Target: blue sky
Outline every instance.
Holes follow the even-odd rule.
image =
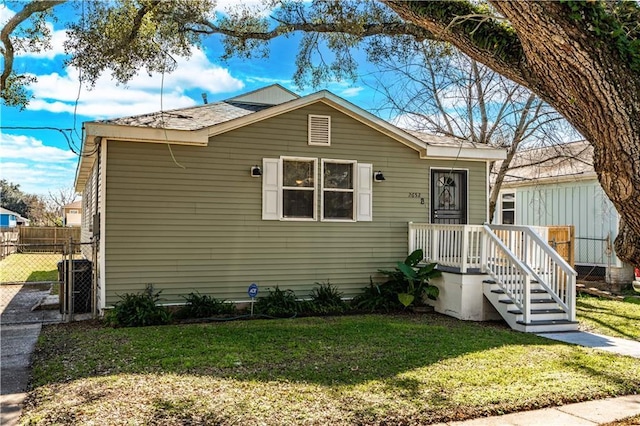
[[[29,86],[34,97],[25,110],[1,106],[0,163],[0,178],[19,185],[23,192],[45,195],[58,189],[72,187],[78,158],[73,150],[77,151],[81,142],[82,122],[107,118],[134,115],[161,110],[161,93],[163,109],[172,109],[202,104],[201,94],[205,92],[210,102],[228,98],[274,83],[278,83],[297,93],[304,95],[322,89],[327,89],[365,109],[373,109],[380,97],[362,80],[355,82],[333,82],[319,88],[306,87],[304,91],[296,87],[292,80],[298,38],[272,40],[269,59],[220,61],[221,45],[217,37],[208,38],[202,50],[194,50],[192,58],[178,58],[178,70],[164,77],[164,90],[161,90],[161,76],[157,74],[150,77],[145,74],[136,77],[126,86],[118,85],[107,75],[102,77],[91,91],[80,85],[76,69],[63,67],[65,34],[63,26],[64,18],[72,9],[65,5],[56,7],[56,14],[62,17],[61,22],[51,23],[53,30],[52,49],[38,54],[19,54],[13,63],[18,72],[27,72],[37,76],[38,82]],[[4,26],[5,22],[19,10],[10,10],[5,4],[0,4],[0,25]],[[8,129],[7,127],[51,127],[74,130],[62,132],[51,130]],[[369,72],[366,62],[362,59],[360,73],[364,79]],[[221,10],[234,0],[218,1]]]

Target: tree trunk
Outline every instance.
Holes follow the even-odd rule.
[[[493,5],[511,24],[521,43],[525,59],[517,65],[504,61],[496,61],[496,55],[479,51],[471,37],[448,36],[452,31],[434,18],[420,15],[420,9],[408,2],[389,2],[390,6],[405,19],[411,20],[435,33],[440,29],[444,38],[475,59],[527,87],[559,111],[594,146],[594,167],[601,185],[621,216],[620,232],[615,244],[617,257],[640,266],[640,75],[631,69],[630,59],[622,57],[611,42],[595,34],[584,21],[572,19],[567,5],[556,2],[517,2],[495,1]]]

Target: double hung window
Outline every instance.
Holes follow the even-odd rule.
[[[316,165],[317,163],[315,159],[283,159],[282,164],[282,217],[286,219],[315,219],[315,205],[316,193],[315,186]]]
[[[354,220],[355,198],[355,184],[354,169],[357,163],[353,161],[322,160],[322,220]]]
[[[322,159],[320,170],[318,170],[318,158],[283,157],[274,159],[267,158],[263,159],[263,185],[262,220],[317,221],[319,216],[321,221],[338,221],[347,222],[372,220],[372,165],[349,160],[334,160]]]

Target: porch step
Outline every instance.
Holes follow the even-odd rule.
[[[535,299],[531,298],[531,304],[554,304],[555,306],[556,302],[552,299]],[[507,299],[501,299],[503,300],[499,300],[499,303],[510,305],[514,304],[513,300]]]
[[[578,323],[574,321],[569,321],[567,312],[561,307],[549,296],[548,292],[537,285],[531,289],[531,305],[532,309],[529,322],[525,323],[522,312],[502,289],[497,288],[498,283],[485,283],[483,292],[486,297],[502,316],[512,329],[523,332],[553,332],[574,331],[578,329]]]
[[[552,308],[550,309],[532,309],[531,312],[532,315],[553,314],[563,314],[567,313],[562,309],[558,308]],[[524,313],[519,309],[515,310],[511,310],[507,311],[508,313],[517,315],[521,315]]]
[[[531,294],[548,294],[548,292],[546,290],[542,289],[531,289]],[[493,293],[500,294],[505,294],[505,291],[501,289],[494,289],[490,291]]]
[[[576,331],[579,327],[579,322],[564,319],[562,320],[536,320],[525,323],[522,321],[517,321],[515,329],[519,329],[519,331],[537,333],[568,331]]]
[[[547,309],[531,309],[531,315],[532,321],[550,321],[567,320],[567,314],[564,309],[558,308],[549,308]],[[509,310],[506,312],[517,317],[516,319],[521,320],[523,317],[523,312],[519,309],[514,310]]]

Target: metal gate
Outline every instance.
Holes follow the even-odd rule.
[[[97,285],[95,263],[88,259],[96,259],[96,245],[92,243],[81,243],[70,240],[63,244],[26,244],[10,243],[0,244],[0,253],[6,254],[0,261],[0,285],[15,285],[34,284],[49,285],[51,294],[58,293],[60,310],[64,320],[71,321],[76,314],[86,314],[92,317],[97,316]]]

